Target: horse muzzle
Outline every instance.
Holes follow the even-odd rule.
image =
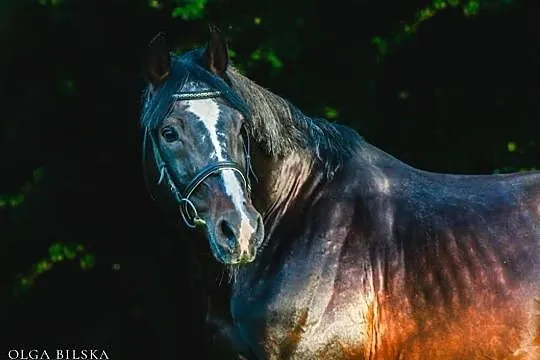
[[[230,265],[237,264],[244,264],[252,262],[255,258],[259,247],[264,237],[264,227],[261,215],[254,210],[247,212],[240,212],[232,210],[220,214],[216,221],[212,221],[206,220],[205,224],[207,235],[213,255],[219,262]]]

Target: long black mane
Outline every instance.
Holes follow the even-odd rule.
[[[220,91],[229,103],[243,114],[247,121],[248,128],[254,140],[259,143],[269,156],[278,159],[293,153],[304,153],[319,161],[329,176],[339,169],[344,161],[355,154],[363,142],[358,133],[346,126],[330,122],[323,118],[309,117],[287,100],[267,90],[241,74],[234,66],[229,66],[223,79],[207,71],[202,63],[204,49],[196,49],[179,56],[174,56],[171,74],[166,82],[156,89],[147,88],[143,95],[143,105],[141,124],[143,128],[153,130],[166,117],[174,94],[180,92],[188,80],[202,81],[211,88]]]

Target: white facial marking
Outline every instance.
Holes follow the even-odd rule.
[[[239,212],[241,217],[240,221],[239,238],[238,237],[241,255],[249,253],[248,252],[249,241],[255,230],[251,225],[244,206],[243,187],[240,183],[232,170],[224,170],[221,174],[224,181],[225,188],[235,207]]]
[[[187,101],[188,111],[196,115],[203,123],[208,131],[214,150],[211,156],[217,156],[219,162],[223,160],[221,149],[217,135],[217,128],[216,128],[220,113],[219,107],[216,101],[212,99],[200,99],[196,100],[191,100]]]
[[[223,180],[226,193],[231,199],[236,209],[240,215],[239,243],[241,255],[248,252],[249,239],[255,230],[251,225],[248,218],[244,204],[243,186],[239,181],[233,170],[224,170],[220,173]],[[196,115],[208,131],[214,150],[212,155],[217,157],[218,161],[225,161],[224,146],[219,142],[218,135],[217,125],[220,115],[219,105],[215,100],[211,99],[200,99],[187,101],[188,111]]]

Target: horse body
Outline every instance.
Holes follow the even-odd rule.
[[[152,152],[160,184],[167,184],[187,227],[202,230],[187,235],[213,253],[214,266],[205,268],[212,312],[207,317],[218,343],[233,352],[234,358],[295,360],[322,359],[348,360],[353,359],[540,359],[540,233],[540,172],[503,175],[457,175],[432,173],[413,168],[367,143],[350,128],[305,116],[292,104],[245,78],[227,64],[226,46],[220,35],[213,31],[208,47],[171,59],[168,52],[152,57],[148,71],[149,81],[141,122],[145,130],[145,152]],[[224,263],[232,281],[222,286],[213,267]]]
[[[528,357],[538,356],[537,350],[539,278],[539,237],[537,226],[540,220],[540,173],[491,176],[463,176],[429,173],[412,168],[366,144],[336,177],[323,185],[316,171],[312,171],[293,207],[288,207],[279,224],[265,223],[270,228],[275,227],[266,246],[253,263],[240,268],[233,286],[231,310],[235,325],[247,341],[256,345],[260,359],[458,359]]]

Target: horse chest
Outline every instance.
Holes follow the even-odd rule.
[[[231,300],[231,310],[235,325],[245,339],[262,359],[311,359],[326,358],[341,359],[358,358],[358,352],[363,350],[369,336],[370,318],[369,314],[373,311],[373,303],[359,291],[337,289],[335,281],[337,267],[328,266],[315,269],[296,269],[282,273],[274,278],[253,282],[241,282],[251,284],[247,286],[238,285]]]

